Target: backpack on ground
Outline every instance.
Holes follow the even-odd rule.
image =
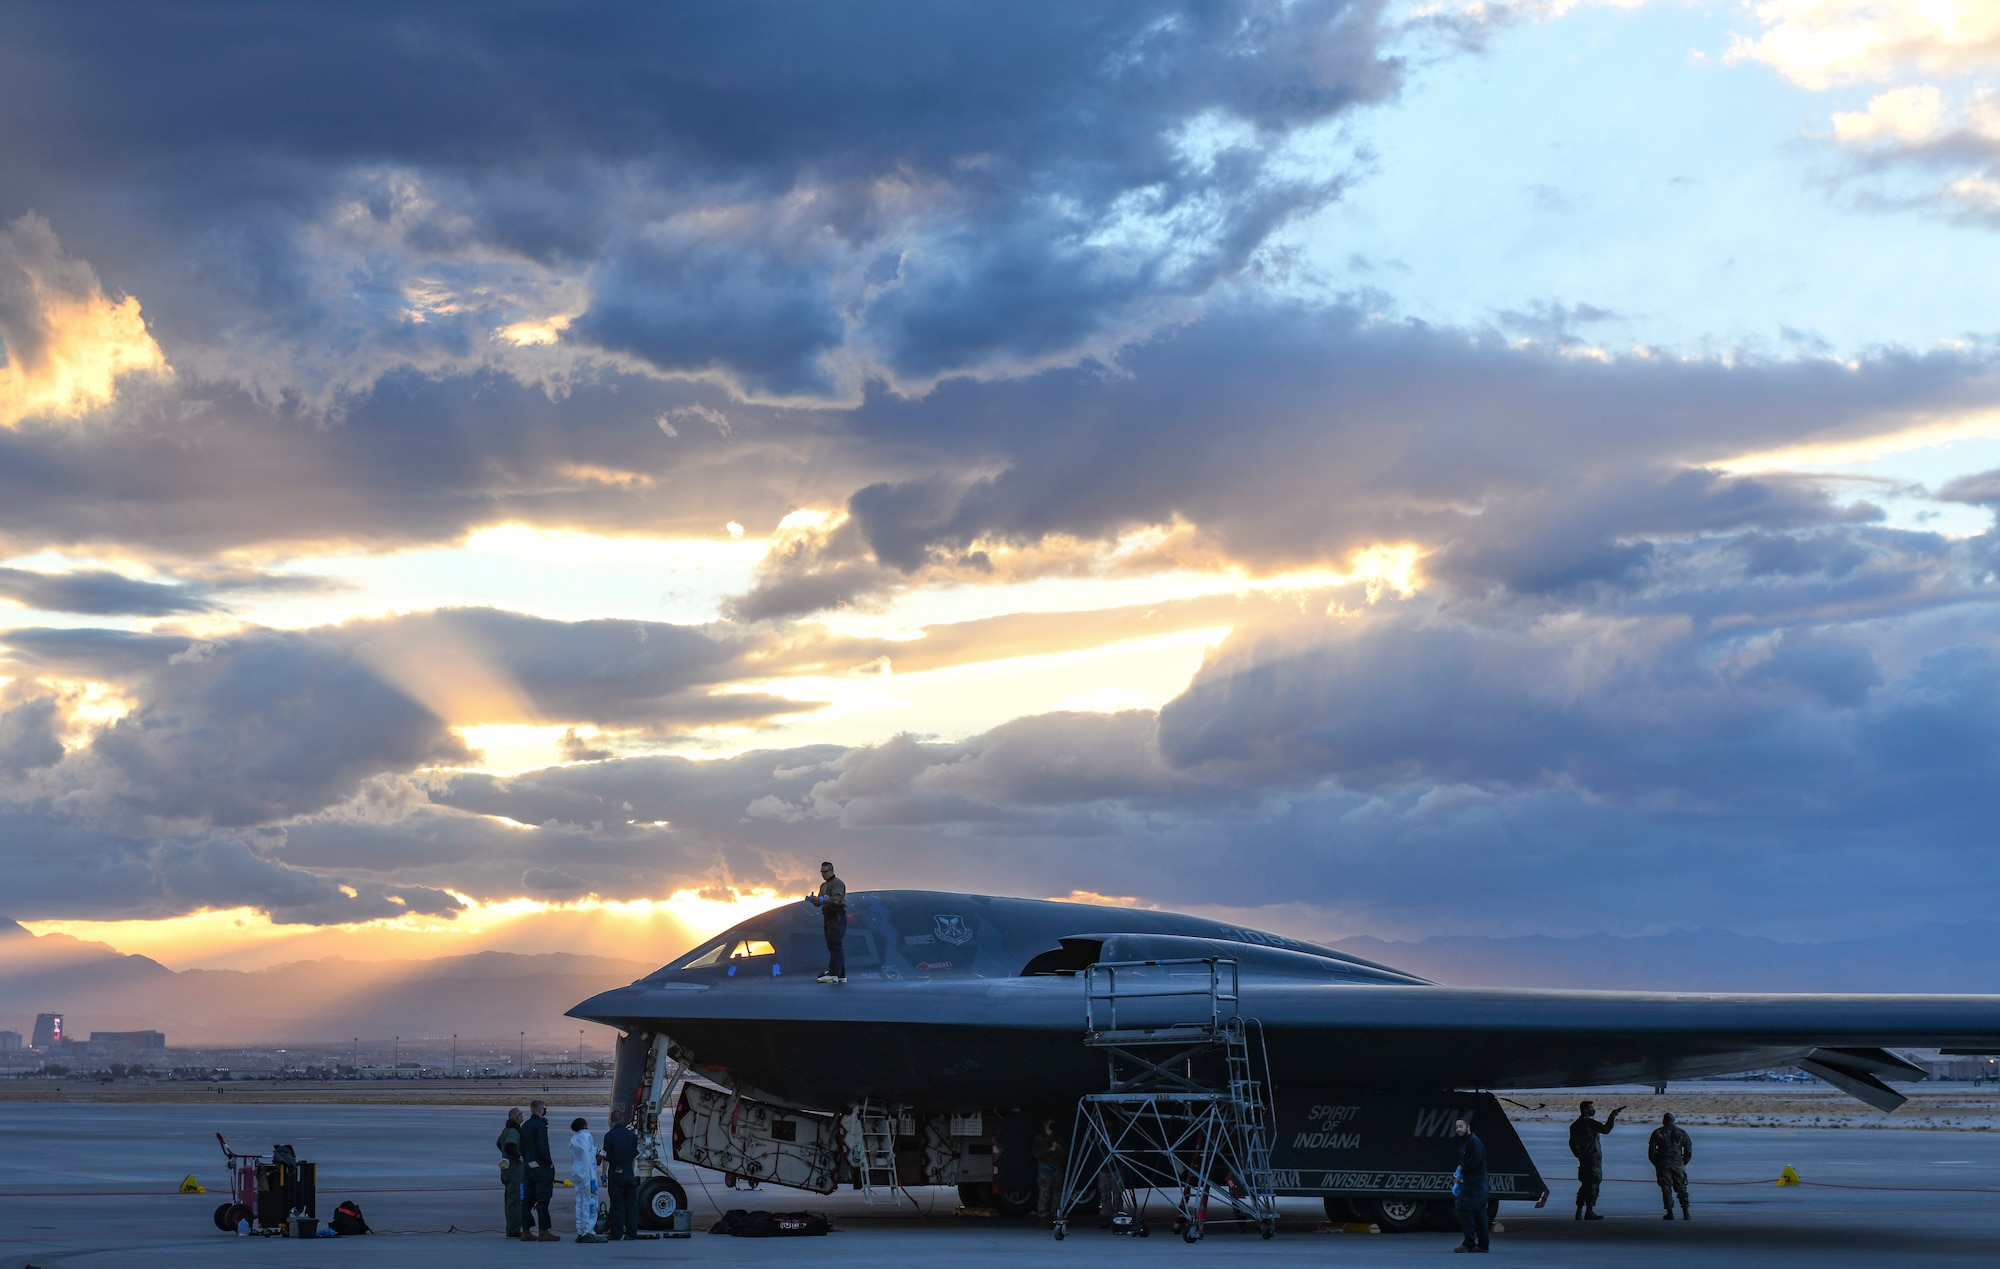
[[[351,1200],[342,1202],[336,1209],[328,1227],[336,1234],[343,1236],[368,1234],[372,1232],[366,1222],[358,1205]]]

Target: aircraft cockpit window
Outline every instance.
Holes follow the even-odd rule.
[[[746,960],[750,958],[776,955],[774,946],[769,940],[753,938],[721,942],[695,959],[682,966],[682,970],[691,970],[713,968],[727,961]]]
[[[690,970],[715,967],[730,950],[731,944],[725,941],[716,945],[695,959],[682,966],[682,970]]]

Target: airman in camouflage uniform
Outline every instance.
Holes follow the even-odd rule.
[[[1648,1143],[1648,1158],[1653,1165],[1665,1209],[1664,1219],[1673,1220],[1673,1199],[1678,1196],[1683,1220],[1690,1219],[1686,1167],[1692,1156],[1692,1144],[1689,1135],[1677,1125],[1671,1112],[1663,1115],[1661,1125],[1650,1135]]]
[[[1611,1132],[1622,1107],[1615,1108],[1604,1122],[1596,1121],[1594,1102],[1587,1101],[1580,1103],[1580,1113],[1569,1128],[1569,1147],[1578,1161],[1578,1188],[1575,1220],[1602,1220],[1594,1210],[1602,1180],[1602,1149],[1600,1137]]]

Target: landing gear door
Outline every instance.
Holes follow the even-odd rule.
[[[765,1104],[718,1089],[686,1083],[676,1112],[673,1133],[673,1157],[688,1163],[760,1181],[830,1194],[836,1187],[839,1158],[837,1119]]]

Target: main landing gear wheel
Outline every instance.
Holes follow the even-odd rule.
[[[993,1196],[992,1203],[999,1211],[1008,1216],[1018,1217],[1033,1214],[1038,1196],[1031,1190],[997,1190]]]
[[[1398,1233],[1413,1232],[1422,1228],[1425,1222],[1425,1205],[1421,1199],[1397,1195],[1373,1200],[1371,1216],[1384,1233]]]
[[[967,1208],[978,1209],[991,1209],[995,1207],[992,1186],[988,1183],[961,1182],[958,1187],[960,1205]]]
[[[665,1230],[671,1228],[677,1213],[687,1208],[687,1199],[683,1187],[671,1177],[655,1177],[643,1183],[639,1195],[638,1223],[642,1229]]]

